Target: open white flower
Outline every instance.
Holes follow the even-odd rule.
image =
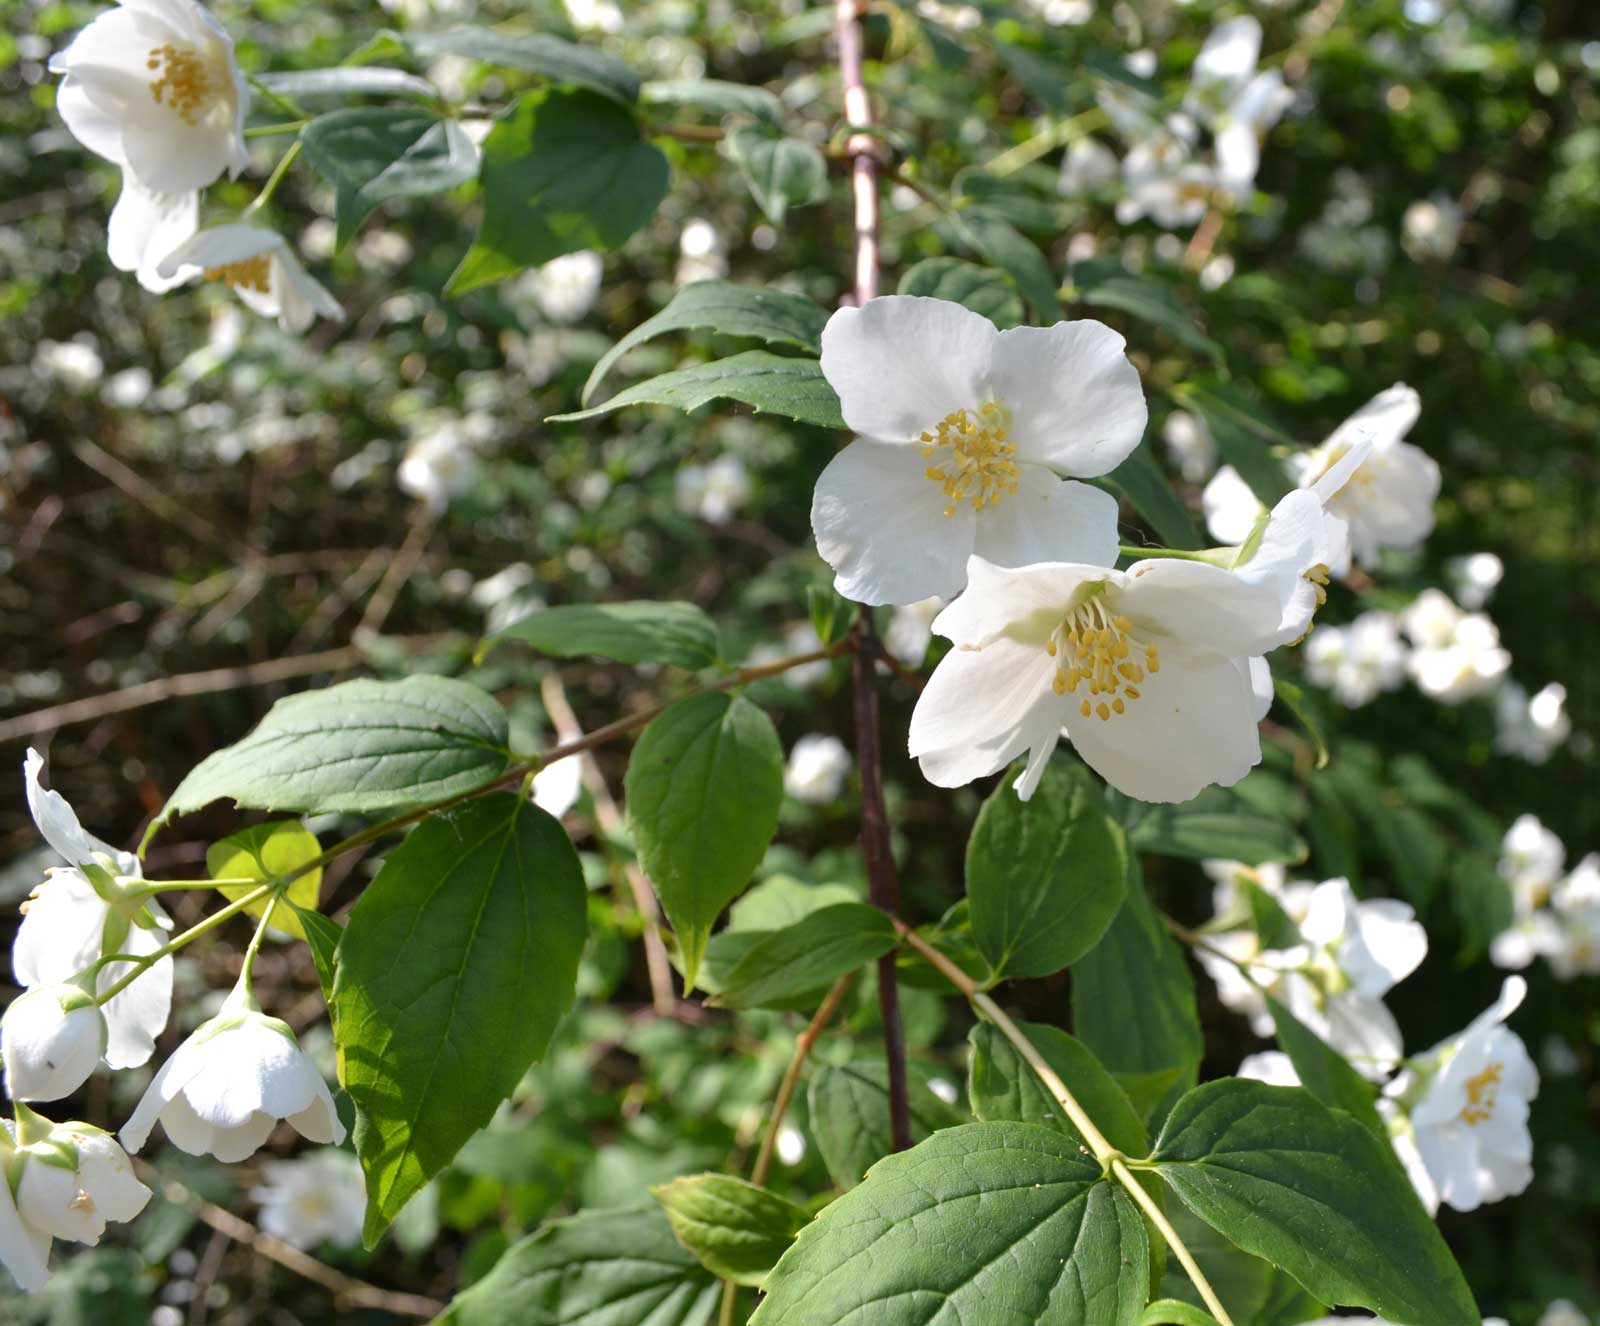
[[[1122,160],[1124,197],[1118,202],[1115,213],[1118,224],[1127,225],[1147,216],[1165,230],[1185,229],[1199,222],[1214,198],[1219,181],[1214,165],[1191,157],[1196,132],[1193,123],[1181,115],[1174,115],[1155,127],[1150,135],[1135,143]]]
[[[1565,862],[1565,848],[1558,836],[1543,825],[1535,815],[1525,813],[1514,820],[1502,840],[1498,872],[1510,886],[1515,914],[1522,917],[1545,905],[1562,874]]]
[[[850,752],[837,737],[825,734],[808,734],[797,741],[791,751],[784,775],[784,791],[798,800],[809,804],[824,805],[837,799],[853,763]]]
[[[342,1143],[345,1133],[328,1088],[312,1061],[301,1051],[289,1026],[248,1006],[248,996],[237,988],[219,1013],[189,1036],[158,1072],[120,1135],[130,1152],[140,1151],[158,1117],[173,1144],[192,1154],[210,1154],[225,1162],[241,1162],[264,1143],[279,1119],[286,1119],[310,1142]]]
[[[1245,16],[1222,22],[1208,37],[1192,68],[1190,86],[1184,98],[1184,109],[1207,126],[1213,134],[1220,184],[1233,191],[1250,189],[1259,167],[1260,138],[1275,124],[1293,99],[1278,70],[1256,72],[1263,32],[1256,18]]]
[[[14,1100],[56,1101],[78,1090],[107,1051],[106,1020],[90,994],[79,986],[67,984],[35,987],[21,995],[7,1009],[0,1027],[0,1055],[4,1055],[5,1091]]]
[[[1526,983],[1519,977],[1508,977],[1498,1000],[1465,1030],[1418,1057],[1384,1090],[1395,1147],[1425,1205],[1433,1212],[1441,1202],[1463,1212],[1522,1192],[1532,1180],[1532,1142],[1527,1125],[1530,1101],[1538,1094],[1539,1076],[1520,1038],[1502,1025],[1526,996]]]
[[[208,280],[219,280],[230,286],[246,306],[262,316],[275,318],[284,330],[300,334],[308,329],[318,315],[341,322],[344,314],[334,297],[306,271],[282,235],[272,230],[244,224],[225,224],[200,231],[166,255],[156,267],[160,277],[178,279],[198,273]]]
[[[263,1183],[249,1191],[251,1198],[260,1204],[259,1224],[265,1232],[305,1250],[325,1242],[341,1246],[356,1246],[361,1243],[366,1199],[364,1179],[358,1160],[345,1151],[327,1148],[288,1160],[268,1159],[261,1164]]]
[[[971,554],[1004,567],[1050,560],[1110,564],[1117,555],[1116,502],[1106,493],[1062,476],[1096,477],[1111,472],[1138,444],[1147,421],[1143,392],[1120,335],[1092,319],[999,331],[988,320],[948,300],[890,295],[835,312],[822,334],[822,370],[839,397],[844,420],[859,435],[824,469],[815,491],[811,517],[820,553],[836,572],[836,588],[844,596],[870,604],[905,603],[960,591]]]
[[[1331,689],[1341,704],[1355,709],[1371,702],[1379,694],[1397,689],[1404,680],[1408,655],[1393,614],[1373,608],[1345,626],[1320,626],[1305,643],[1304,652],[1308,679],[1316,685]]]
[[[171,923],[155,901],[129,898],[121,881],[139,881],[143,874],[136,855],[117,850],[85,831],[65,797],[41,786],[42,756],[30,748],[23,764],[30,811],[43,838],[69,865],[47,870],[47,880],[32,893],[13,944],[12,967],[15,980],[26,989],[68,983],[101,957],[114,952],[142,956],[161,948]],[[170,1013],[174,964],[168,956],[155,963],[103,1006],[108,1036],[104,1059],[111,1068],[135,1067],[147,1061]],[[106,990],[130,970],[128,963],[112,963],[100,970],[95,990]]]
[[[1544,764],[1571,734],[1571,722],[1565,711],[1567,689],[1559,683],[1549,683],[1532,697],[1518,683],[1506,681],[1495,694],[1496,737],[1495,748],[1498,753],[1516,756],[1536,765]]]
[[[1144,561],[1123,572],[1094,565],[1049,563],[1010,570],[974,555],[968,565],[968,590],[939,616],[933,628],[957,645],[937,667],[912,714],[909,747],[930,782],[951,788],[997,771],[1027,751],[1031,756],[1015,787],[1024,799],[1031,795],[1063,730],[1082,758],[1115,788],[1146,801],[1184,801],[1211,784],[1232,785],[1261,759],[1257,725],[1265,709],[1253,683],[1251,661],[1276,632],[1281,610],[1273,593],[1214,566],[1181,560]]]

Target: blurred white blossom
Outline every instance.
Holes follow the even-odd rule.
[[[922,664],[932,639],[932,623],[944,605],[944,601],[936,596],[910,603],[894,606],[883,639],[884,648],[894,658],[909,667],[916,668]]]
[[[510,291],[513,300],[524,299],[532,302],[549,322],[564,324],[576,322],[586,315],[594,305],[599,293],[603,276],[603,258],[596,252],[584,250],[563,255],[525,273],[516,280]]]
[[[1408,254],[1417,261],[1448,259],[1457,248],[1463,217],[1458,202],[1441,192],[1435,192],[1430,198],[1413,202],[1405,211],[1402,221],[1402,244]]]
[[[791,750],[784,775],[784,790],[796,800],[822,806],[838,799],[853,763],[849,751],[837,737],[825,734],[809,734],[800,738]]]
[[[1544,764],[1571,734],[1571,723],[1565,711],[1567,689],[1559,683],[1549,683],[1530,698],[1524,688],[1514,682],[1506,681],[1495,694],[1496,737],[1495,748],[1497,752],[1518,757],[1532,764]]]
[[[414,439],[397,469],[396,480],[402,490],[421,501],[433,512],[443,512],[453,498],[461,496],[474,485],[479,471],[479,456],[466,430],[450,421]]]
[[[229,223],[199,231],[165,255],[155,267],[161,278],[181,282],[199,276],[227,284],[246,306],[262,316],[274,318],[285,331],[304,333],[318,316],[342,322],[344,312],[330,293],[306,271],[283,237],[275,231],[255,226]]]
[[[1445,565],[1456,601],[1470,612],[1484,607],[1503,578],[1504,568],[1502,561],[1496,554],[1487,551],[1449,559]]]
[[[360,1246],[366,1201],[365,1186],[360,1164],[352,1154],[332,1148],[323,1148],[292,1159],[266,1159],[261,1166],[262,1183],[251,1189],[249,1196],[260,1205],[259,1224],[264,1231],[298,1248],[311,1249],[325,1242],[340,1246]]]
[[[1393,614],[1373,608],[1345,626],[1319,625],[1302,647],[1308,678],[1315,684],[1332,690],[1341,704],[1355,709],[1371,702],[1378,694],[1398,688],[1405,676],[1407,652]]]
[[[748,470],[739,456],[728,454],[719,457],[708,465],[693,464],[682,467],[675,476],[675,497],[679,509],[715,525],[725,524],[740,511],[750,496],[751,486]]]
[[[1401,624],[1414,647],[1406,665],[1414,681],[1425,694],[1444,703],[1453,704],[1495,691],[1508,671],[1512,658],[1500,644],[1498,629],[1488,617],[1478,613],[1463,613],[1439,590],[1429,588],[1402,613]]]
[[[1117,180],[1119,173],[1119,163],[1115,153],[1096,139],[1086,137],[1075,140],[1063,156],[1058,182],[1058,192],[1067,197],[1077,197],[1098,192]]]
[[[1288,1055],[1281,1051],[1274,1050],[1254,1053],[1242,1060],[1234,1076],[1243,1079],[1260,1081],[1271,1085],[1292,1087],[1301,1085],[1301,1080]]]
[[[676,274],[676,284],[682,285],[701,280],[719,278],[727,274],[728,267],[724,242],[713,225],[703,218],[695,218],[685,223],[679,239],[680,257]]]
[[[1204,483],[1216,468],[1217,448],[1204,417],[1182,410],[1173,410],[1163,424],[1162,437],[1168,451],[1185,481],[1194,484]],[[1239,539],[1226,541],[1242,543],[1249,533],[1249,525]],[[1250,493],[1251,500],[1259,509],[1260,505]]]

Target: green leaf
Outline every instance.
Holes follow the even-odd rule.
[[[567,1219],[554,1221],[510,1246],[488,1275],[457,1296],[436,1326],[650,1326],[706,1326],[716,1309],[721,1286],[676,1239],[660,1206],[652,1202],[642,1206],[586,1211]]]
[[[1376,1088],[1356,1071],[1345,1058],[1303,1024],[1275,998],[1268,994],[1264,997],[1274,1020],[1276,1039],[1280,1047],[1289,1057],[1304,1088],[1328,1106],[1346,1111],[1388,1147],[1388,1132],[1375,1107]]]
[[[1298,928],[1275,897],[1253,881],[1244,880],[1243,890],[1250,913],[1251,924],[1263,949],[1288,949],[1303,941]]]
[[[778,97],[761,87],[711,79],[680,79],[645,82],[640,90],[640,100],[647,104],[663,104],[694,107],[720,115],[745,113],[773,123],[778,121],[782,112],[782,105]]]
[[[1262,504],[1270,508],[1294,486],[1286,472],[1283,463],[1270,452],[1268,442],[1252,419],[1249,403],[1233,389],[1219,382],[1188,388],[1183,394],[1185,404],[1203,417],[1223,459],[1235,468]]]
[[[820,355],[821,331],[829,316],[825,310],[804,296],[720,280],[704,280],[681,287],[666,307],[623,337],[596,364],[583,388],[582,401],[587,406],[595,388],[619,359],[631,349],[668,331],[690,328],[705,328],[725,335],[758,338],[770,344],[787,344]]]
[[[407,97],[436,103],[442,94],[428,80],[397,69],[374,66],[355,67],[342,66],[322,69],[257,74],[254,80],[269,91],[290,99],[300,100],[322,96],[367,95]]]
[[[856,605],[845,599],[830,587],[811,586],[807,586],[807,601],[809,618],[822,646],[827,647],[844,638],[858,619]]]
[[[903,274],[898,289],[899,294],[943,299],[958,303],[987,318],[1001,329],[1013,327],[1024,321],[1025,312],[1022,299],[1010,277],[1003,272],[953,257],[934,257],[917,262]]]
[[[1056,1128],[1083,1144],[1083,1139],[1049,1091],[1003,1035],[988,1023],[980,1023],[968,1034],[972,1047],[968,1084],[972,1112],[979,1120],[1024,1122]],[[1032,1045],[1059,1076],[1112,1146],[1130,1156],[1143,1156],[1148,1152],[1149,1134],[1126,1094],[1087,1047],[1061,1029],[1043,1024],[1025,1022],[1017,1024]]]
[[[574,996],[577,966],[587,933],[587,896],[577,856],[559,823],[521,796],[494,794],[425,820],[391,853],[355,906],[339,948],[333,1000],[343,1082],[357,1109],[355,1141],[367,1180],[366,1240],[369,1247],[402,1207],[482,1127],[542,1053]]]
[[[1129,845],[1138,851],[1190,859],[1224,858],[1255,866],[1273,861],[1297,864],[1306,860],[1310,851],[1288,822],[1254,808],[1239,792],[1231,788],[1211,787],[1184,804],[1145,803],[1114,792],[1108,794],[1109,803],[1127,830]]]
[[[442,32],[405,34],[404,39],[418,56],[430,60],[441,55],[461,56],[487,64],[531,72],[558,84],[569,84],[601,94],[625,106],[639,98],[640,80],[624,63],[595,48],[582,46],[543,34],[511,33],[465,24]]]
[[[827,163],[821,152],[810,143],[783,135],[769,125],[742,125],[732,129],[724,140],[729,155],[739,167],[755,200],[770,220],[781,225],[789,208],[818,202],[827,194]]]
[[[322,849],[316,837],[300,821],[277,821],[251,826],[211,845],[206,852],[207,873],[214,879],[254,879],[263,881],[289,873],[320,857]],[[295,911],[279,906],[274,910],[271,930],[306,939],[295,913],[302,909],[315,912],[319,901],[322,872],[320,866],[294,879],[283,898]],[[254,885],[219,886],[219,891],[232,902],[246,896]],[[265,899],[244,909],[257,918],[265,913]]]
[[[277,703],[246,738],[207,757],[183,779],[147,831],[142,848],[168,820],[227,797],[239,808],[317,813],[342,812],[365,814],[421,804],[483,787],[507,768],[507,717],[498,703],[481,689],[454,679],[418,674],[393,682],[358,680],[290,696]]]
[[[1426,1326],[1477,1326],[1480,1318],[1464,1279],[1438,1231],[1385,1144],[1348,1115],[1328,1109],[1306,1090],[1225,1078],[1193,1090],[1174,1105],[1154,1154],[1162,1178],[1193,1211],[1244,1250],[1283,1267],[1310,1293],[1324,1302],[1364,1306],[1394,1321]]]
[[[751,1326],[838,1326],[839,1322],[870,1321],[876,1326],[917,1326],[958,1321],[997,1326],[1135,1326],[1147,1296],[1147,1239],[1139,1213],[1123,1190],[1100,1179],[1100,1167],[1069,1138],[1050,1128],[1004,1122],[971,1124],[943,1131],[909,1151],[883,1158],[861,1184],[831,1204],[805,1229],[768,1278]]]
[[[566,605],[536,610],[485,641],[484,650],[504,641],[517,640],[556,658],[596,656],[630,664],[659,663],[694,670],[714,664],[720,656],[720,642],[715,624],[697,605],[679,601],[634,601],[614,603]]]
[[[1498,870],[1495,852],[1473,852],[1457,856],[1452,868],[1449,895],[1451,906],[1462,931],[1462,944],[1458,959],[1462,963],[1473,961],[1487,951],[1489,944],[1513,923],[1514,911],[1510,886]]]
[[[648,724],[635,749],[626,774],[627,815],[644,869],[653,882],[677,936],[687,988],[693,988],[707,937],[721,910],[742,891],[763,856],[775,830],[782,799],[784,758],[778,736],[767,716],[747,699],[706,691],[675,704]]]
[[[1140,1326],[1219,1326],[1214,1317],[1204,1310],[1179,1300],[1161,1299],[1148,1304],[1139,1320]]]
[[[887,1066],[882,1056],[862,1055],[843,1065],[818,1064],[808,1090],[809,1125],[830,1175],[837,1186],[848,1188],[858,1184],[868,1169],[891,1151]],[[908,1078],[909,1122],[912,1142],[919,1142],[939,1131],[964,1122],[963,1116],[931,1091],[913,1067]]]
[[[1124,312],[1160,330],[1177,342],[1211,357],[1220,364],[1224,354],[1217,342],[1200,331],[1191,312],[1179,303],[1171,288],[1156,279],[1127,272],[1115,259],[1089,259],[1075,264],[1071,270],[1074,301],[1094,307]]]
[[[301,141],[308,161],[336,187],[337,246],[343,247],[377,206],[393,199],[426,195],[449,190],[477,176],[478,150],[459,124],[426,111],[389,108],[362,108],[336,111],[318,118],[302,130]]]
[[[576,250],[616,248],[649,220],[667,191],[669,169],[665,155],[642,138],[633,113],[594,91],[562,87],[526,94],[496,120],[482,147],[483,218],[475,242],[446,286],[446,294],[459,294]]]
[[[1061,317],[1062,309],[1057,293],[1058,282],[1045,256],[1036,245],[997,213],[985,207],[975,206],[954,213],[953,220],[958,233],[965,242],[991,264],[1008,272],[1041,321],[1052,322]]]
[[[1182,953],[1156,917],[1143,888],[1136,857],[1130,856],[1127,898],[1102,941],[1072,968],[1072,1004],[1076,1036],[1115,1074],[1176,1074],[1177,1083],[1190,1084],[1204,1049],[1191,974]]]
[[[1126,866],[1119,828],[1110,820],[1097,784],[1085,768],[1057,762],[1048,767],[1033,797],[1023,802],[1004,780],[984,803],[967,846],[966,876],[973,936],[996,977],[1028,978],[1050,975],[1070,965],[1098,943],[1126,897]]]
[[[670,372],[630,387],[600,405],[576,412],[547,416],[547,422],[572,422],[597,417],[630,405],[659,403],[688,412],[715,399],[729,399],[753,406],[758,413],[763,411],[828,428],[841,429],[845,427],[836,394],[823,376],[818,360],[778,355],[754,350]]]
[[[337,950],[345,930],[336,922],[318,912],[303,908],[290,901],[288,905],[299,924],[311,953],[325,999],[331,1005],[337,965]]]
[[[1313,1299],[1285,1271],[1239,1249],[1180,1203],[1167,1202],[1166,1216],[1238,1326],[1290,1326],[1326,1315],[1327,1307]],[[1168,1260],[1160,1291],[1169,1299],[1183,1300],[1198,1309],[1205,1302],[1175,1258]]]
[[[891,951],[897,943],[892,922],[880,908],[849,901],[815,911],[793,926],[767,934],[746,952],[725,980],[720,994],[710,1002],[717,1005],[738,1008],[766,1005],[831,986],[839,977]]]
[[[759,1286],[807,1220],[807,1214],[793,1203],[747,1181],[724,1174],[710,1173],[684,1177],[651,1189],[651,1194],[659,1201],[678,1240],[713,1274],[743,1285]]]
[[[1168,547],[1185,550],[1199,549],[1203,545],[1190,513],[1177,498],[1149,447],[1139,446],[1108,477],[1107,481],[1128,501]]]

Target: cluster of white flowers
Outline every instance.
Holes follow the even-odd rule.
[[[326,1083],[283,1021],[264,1015],[249,988],[253,945],[236,985],[218,1013],[194,1031],[159,1069],[117,1140],[82,1122],[50,1123],[27,1103],[60,1100],[77,1091],[101,1062],[113,1069],[136,1068],[149,1060],[171,1012],[173,966],[162,945],[170,924],[142,876],[138,859],[88,834],[66,799],[41,784],[42,756],[30,749],[23,765],[28,798],[36,826],[63,861],[30,896],[12,951],[13,974],[26,991],[9,1006],[0,1025],[6,1090],[14,1103],[14,1119],[0,1128],[0,1153],[9,1183],[0,1183],[0,1258],[22,1288],[31,1292],[46,1283],[51,1242],[58,1238],[95,1245],[110,1221],[130,1221],[150,1198],[123,1149],[138,1152],[159,1118],[172,1142],[185,1151],[237,1162],[254,1153],[284,1118],[314,1143],[339,1143],[345,1134]]]
[[[1273,1034],[1269,995],[1373,1082],[1384,1083],[1378,1103],[1397,1153],[1429,1211],[1443,1203],[1464,1211],[1523,1192],[1532,1179],[1532,1141],[1527,1127],[1528,1103],[1538,1092],[1539,1076],[1521,1039],[1503,1025],[1526,994],[1520,976],[1507,979],[1499,1000],[1464,1030],[1417,1056],[1405,1057],[1399,1025],[1382,1001],[1389,989],[1419,966],[1427,951],[1427,935],[1407,904],[1389,899],[1358,901],[1344,878],[1313,883],[1286,881],[1281,867],[1250,869],[1235,862],[1206,862],[1215,882],[1216,917],[1196,954],[1225,1005],[1249,1017],[1258,1035]],[[1280,947],[1265,947],[1250,922],[1249,889],[1259,889],[1281,909],[1294,933],[1274,937]],[[1287,1054],[1273,1051],[1248,1056],[1239,1075],[1287,1086],[1300,1081]]]
[[[1556,977],[1562,981],[1600,973],[1600,853],[1588,853],[1570,872],[1565,871],[1566,851],[1559,838],[1530,813],[1515,820],[1503,839],[1498,870],[1512,894],[1512,923],[1491,942],[1490,959],[1504,969],[1523,969],[1537,957],[1544,957]]]
[[[250,160],[243,132],[250,105],[248,88],[236,62],[232,38],[196,0],[127,0],[96,18],[50,61],[50,70],[63,76],[56,103],[69,130],[88,150],[122,168],[122,190],[108,224],[108,255],[118,270],[133,272],[144,289],[159,294],[199,278],[222,281],[251,309],[295,333],[307,330],[317,315],[340,320],[343,312],[328,291],[307,273],[283,237],[270,229],[237,223],[200,228],[201,192],[225,173],[235,179]]]
[[[1498,630],[1483,613],[1464,613],[1441,590],[1430,588],[1417,597],[1401,616],[1401,625],[1413,647],[1406,666],[1418,689],[1431,698],[1449,705],[1492,693],[1505,680],[1512,658],[1501,645]]]

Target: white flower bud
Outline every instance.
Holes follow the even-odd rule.
[[[56,1125],[45,1142],[30,1147],[17,1192],[17,1210],[27,1224],[49,1236],[92,1245],[97,1244],[109,1220],[131,1221],[146,1205],[151,1193],[134,1175],[128,1156],[110,1135],[87,1124],[74,1122]]]
[[[58,983],[29,990],[12,1003],[0,1024],[0,1054],[3,1058],[6,1090],[13,1099],[49,1101],[68,1096],[82,1085],[106,1051],[108,1034],[105,1018],[91,996],[79,986]]]

